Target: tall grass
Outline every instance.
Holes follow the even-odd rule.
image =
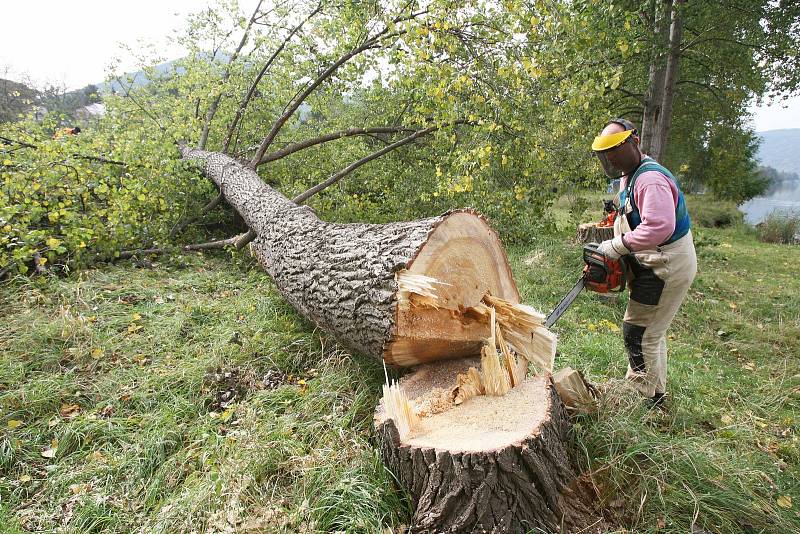
[[[788,214],[776,213],[772,213],[762,222],[757,225],[756,232],[759,240],[766,243],[793,244],[800,242],[800,216]]]

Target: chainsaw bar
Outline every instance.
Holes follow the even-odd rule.
[[[550,328],[563,314],[569,307],[583,289],[585,285],[584,277],[582,276],[573,287],[554,309],[545,320],[544,325],[545,327]]]

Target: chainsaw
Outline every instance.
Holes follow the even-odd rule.
[[[573,287],[559,303],[546,319],[544,324],[548,329],[558,320],[569,307],[584,288],[599,293],[620,292],[624,290],[626,281],[624,261],[618,260],[613,260],[598,250],[599,243],[589,243],[583,247],[583,258],[585,265],[581,276]]]

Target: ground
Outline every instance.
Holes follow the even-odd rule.
[[[0,531],[83,532],[402,532],[410,516],[410,505],[378,458],[370,421],[385,371],[372,361],[346,353],[295,313],[278,295],[269,278],[243,255],[184,255],[158,261],[144,269],[125,262],[69,275],[17,279],[0,287]],[[615,391],[626,365],[619,328],[626,296],[605,297],[584,293],[554,327],[560,337],[557,365],[582,369],[595,384],[612,384],[598,414],[576,418],[572,442],[586,479],[596,486],[609,519],[628,532],[787,532],[800,530],[800,298],[800,247],[760,244],[746,228],[696,230],[700,273],[670,333],[670,413],[647,412],[636,398]],[[565,228],[509,250],[524,301],[547,312],[575,282],[581,267],[580,251]]]

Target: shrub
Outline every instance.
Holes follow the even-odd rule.
[[[743,213],[739,211],[737,205],[731,201],[720,201],[705,197],[701,198],[695,197],[691,197],[687,200],[687,204],[693,224],[703,227],[712,228],[718,228],[732,226],[743,222]]]
[[[800,216],[773,212],[761,223],[757,224],[757,236],[760,241],[770,243],[777,243],[790,244],[800,242]]]

